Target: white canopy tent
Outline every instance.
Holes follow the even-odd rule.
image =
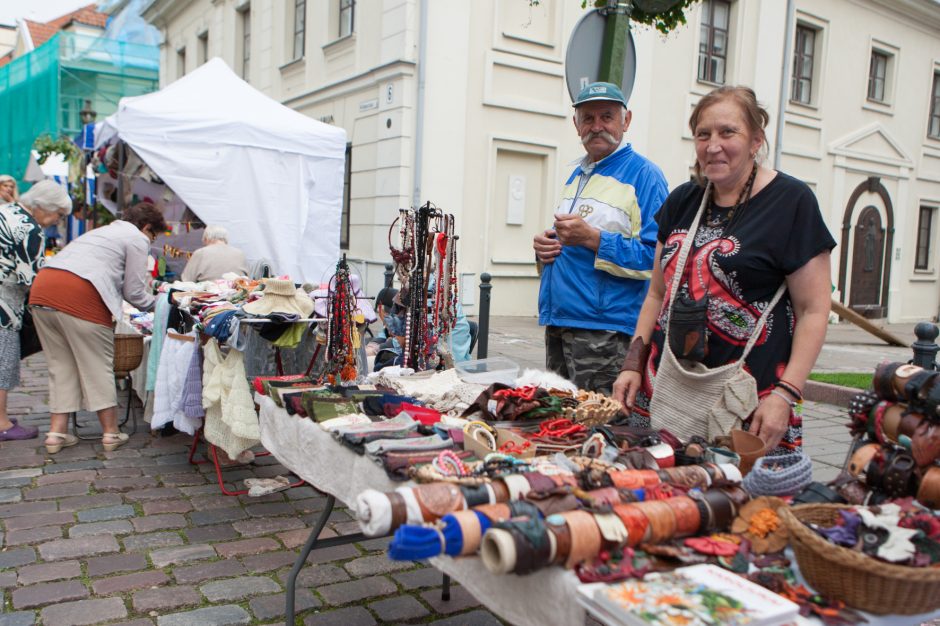
[[[339,254],[339,235],[342,204],[346,135],[345,130],[316,121],[265,96],[235,75],[222,60],[216,58],[155,93],[122,99],[117,112],[99,125],[96,135],[99,146],[118,138],[126,142],[205,224],[221,224],[228,229],[230,243],[244,251],[249,260],[268,259],[279,274],[287,274],[297,282],[319,283],[332,273]]]

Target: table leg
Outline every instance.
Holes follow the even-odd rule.
[[[310,552],[317,547],[329,547],[349,544],[369,538],[361,532],[329,538],[320,539],[319,535],[325,526],[333,510],[335,503],[335,496],[329,495],[324,509],[320,514],[297,558],[288,577],[286,587],[286,615],[285,622],[286,626],[293,626],[295,622],[295,596],[296,580]]]
[[[450,601],[450,589],[451,577],[445,573],[442,577],[442,588],[441,597],[442,601]]]

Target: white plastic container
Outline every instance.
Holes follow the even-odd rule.
[[[519,365],[512,361],[503,357],[492,357],[488,358],[472,360],[456,363],[455,368],[461,380],[467,382],[488,385],[498,382],[509,385],[513,384],[519,373]]]

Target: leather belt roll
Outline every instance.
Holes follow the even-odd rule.
[[[571,539],[571,545],[568,557],[565,563],[565,568],[572,569],[577,565],[598,555],[602,544],[602,536],[593,515],[581,510],[562,513],[566,520],[569,528]]]

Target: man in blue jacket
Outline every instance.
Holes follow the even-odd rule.
[[[629,345],[650,279],[657,237],[655,215],[669,192],[662,170],[635,151],[624,138],[632,117],[622,92],[616,85],[600,82],[587,85],[574,101],[574,124],[587,154],[567,178],[552,228],[534,236],[534,249],[542,270],[539,303],[540,324],[546,326],[546,367],[574,382],[580,388],[609,394]]]

